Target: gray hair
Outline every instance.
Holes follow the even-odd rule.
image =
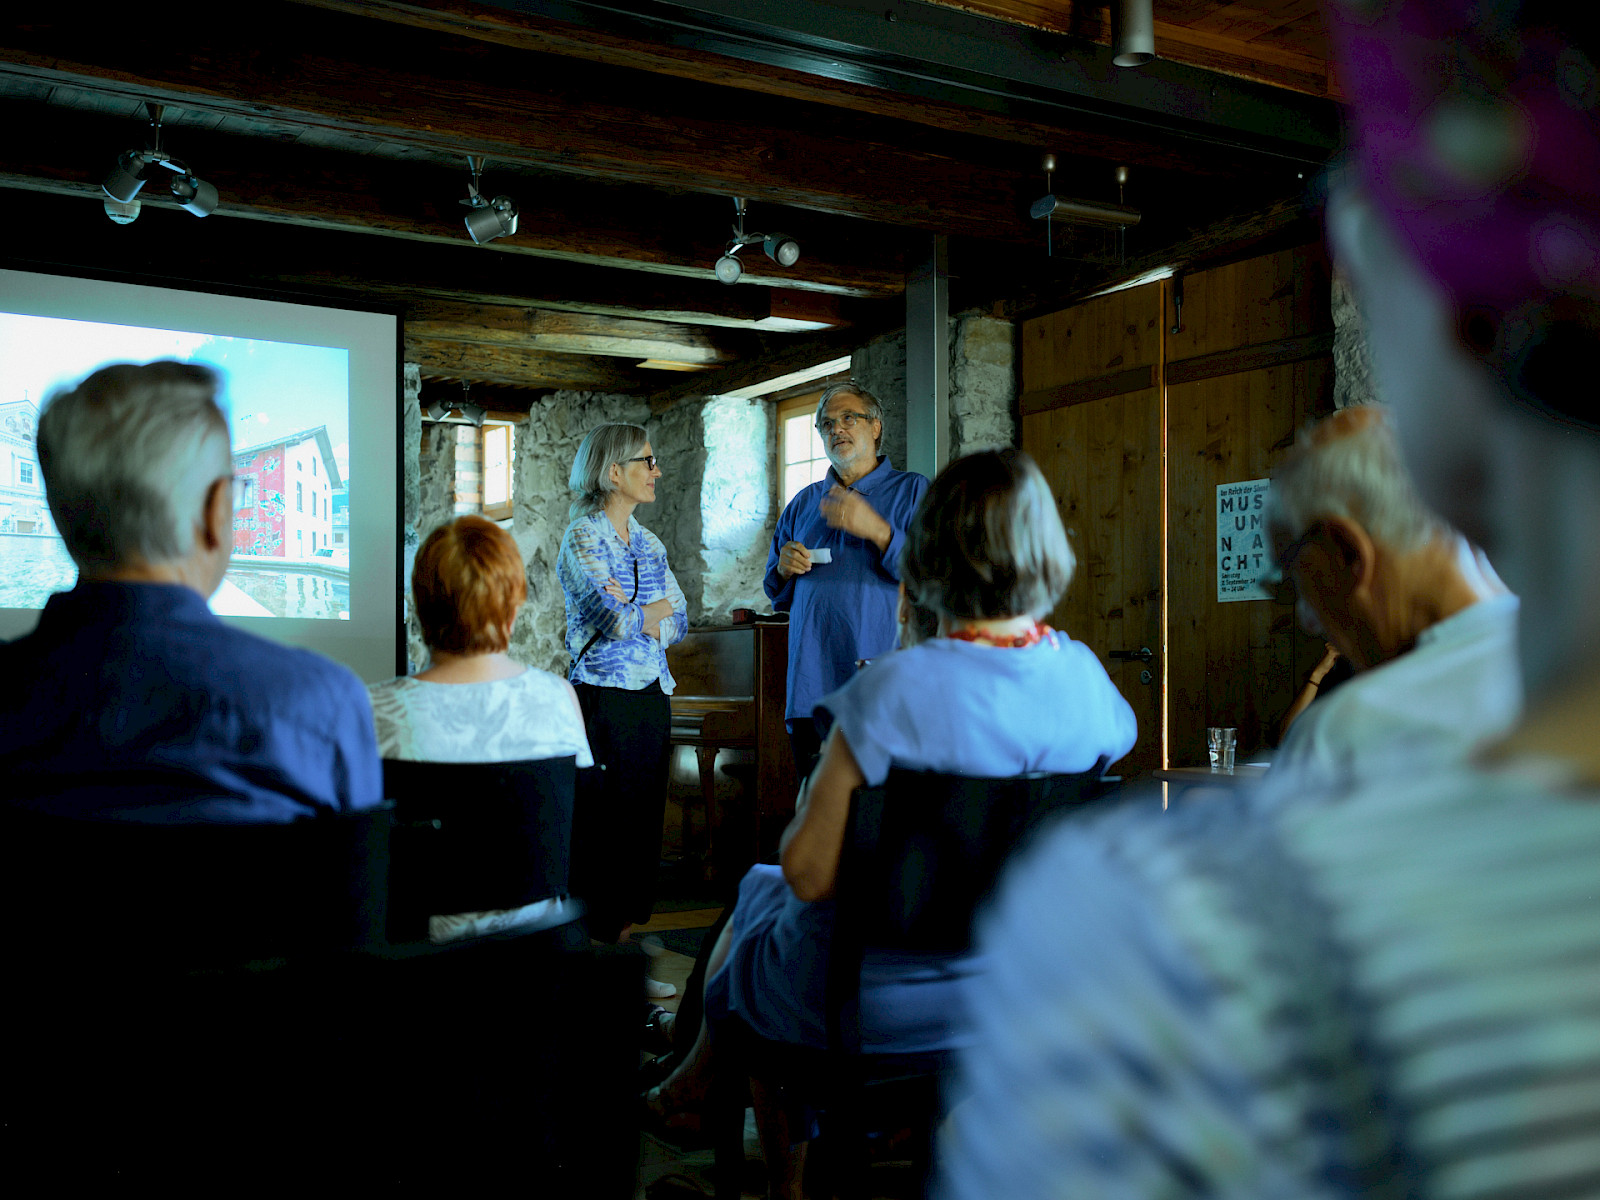
[[[1371,537],[1401,554],[1417,550],[1453,530],[1423,503],[1405,466],[1392,423],[1384,409],[1376,405],[1359,405],[1344,409],[1305,430],[1286,459],[1273,472],[1266,507],[1266,522],[1273,536],[1289,539],[1301,537],[1316,521],[1336,516],[1357,522]]]
[[[569,522],[603,510],[607,495],[616,489],[608,477],[609,467],[637,456],[649,441],[647,432],[642,426],[618,423],[597,426],[585,436],[575,456],[569,479],[569,489],[575,496],[569,508]]]
[[[900,561],[900,574],[913,604],[941,616],[965,620],[1047,615],[1053,609],[1071,581],[1076,563],[1053,496],[1039,468],[1025,452],[1009,447],[967,455],[948,464],[930,485],[908,530]]]
[[[852,395],[860,399],[865,407],[867,418],[880,422],[880,436],[875,442],[875,451],[882,439],[883,410],[880,403],[872,394],[856,383],[847,381],[830,385],[821,394],[814,415],[814,424],[821,420],[829,402],[839,395]]]
[[[139,563],[164,563],[184,558],[193,550],[195,530],[212,483],[233,473],[228,425],[216,401],[219,380],[215,372],[203,366],[167,360],[143,365],[117,364],[95,371],[74,389],[54,394],[47,402],[38,424],[37,449],[51,512],[74,561],[85,571],[113,570]]]

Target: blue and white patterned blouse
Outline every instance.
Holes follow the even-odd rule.
[[[575,659],[598,631],[602,634],[584,654],[570,677],[573,681],[637,691],[660,679],[662,691],[670,696],[676,686],[667,665],[665,647],[683,639],[688,629],[686,600],[669,567],[665,550],[658,538],[629,516],[629,543],[624,543],[603,511],[573,521],[563,536],[558,563],[558,574],[566,604],[566,650]],[[661,622],[660,641],[644,633],[643,606],[664,598],[671,600],[672,614]],[[620,582],[625,595],[634,595],[633,602],[620,602],[603,590],[612,578]],[[638,569],[638,589],[635,596],[633,582],[636,562]]]

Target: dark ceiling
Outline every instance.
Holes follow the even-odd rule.
[[[322,295],[379,297],[405,310],[408,355],[430,380],[469,380],[500,410],[524,409],[553,387],[625,392],[657,398],[725,392],[837,356],[869,334],[903,324],[906,264],[947,238],[953,310],[980,307],[1008,316],[1051,306],[1152,266],[1192,262],[1308,230],[1301,197],[1338,142],[1338,116],[1313,5],[1305,0],[1156,0],[1158,60],[1133,71],[1111,66],[1104,7],[1000,0],[932,4],[892,0],[699,0],[695,3],[420,0],[262,0],[221,20],[214,5],[177,0],[159,7],[65,7],[0,30],[0,209],[7,261]],[[111,224],[98,185],[119,153],[146,141],[145,103],[164,104],[165,146],[220,190],[220,207],[203,221],[153,197],[132,225]],[[1052,258],[1027,206],[1047,191],[1039,160],[1057,154],[1056,194],[1117,202],[1116,167],[1128,167],[1125,202],[1143,214],[1121,248],[1109,232],[1054,222]],[[749,229],[793,234],[803,257],[784,269],[750,247],[738,285],[717,283],[711,269],[730,234],[734,194],[749,197]],[[514,197],[521,211],[516,235],[474,246],[462,225],[468,155],[485,155],[484,193]]]

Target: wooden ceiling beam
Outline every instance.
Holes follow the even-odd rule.
[[[745,58],[708,52],[689,43],[689,37],[641,36],[621,12],[607,11],[606,20],[584,25],[539,12],[537,5],[449,0],[293,0],[308,6],[373,17],[445,34],[730,87],[759,94],[812,102],[953,132],[1042,147],[1070,145],[1083,154],[1149,168],[1174,168],[1225,173],[1239,169],[1242,160],[1225,149],[1198,160],[1181,137],[1151,129],[1136,139],[1110,132],[1082,114],[1057,113],[1048,119],[1021,114],[1015,106],[960,104],[927,94],[904,94],[878,76],[864,83],[844,73],[824,75],[775,63],[773,55]],[[1169,61],[1323,98],[1330,94],[1327,64],[1309,55],[1269,47],[1260,49],[1158,20],[1158,49]],[[1110,43],[1109,15],[1104,6],[1077,4],[1069,0],[927,0],[933,4],[1064,35],[1084,45]],[[915,9],[902,5],[901,24]]]
[[[1035,189],[1021,158],[1001,166],[907,145],[892,127],[845,119],[834,109],[751,99],[734,108],[716,88],[619,72],[597,79],[598,68],[267,0],[252,9],[253,35],[241,40],[215,21],[212,7],[173,0],[156,24],[137,9],[107,9],[89,23],[64,10],[0,29],[0,69],[26,79],[202,108],[246,120],[272,120],[454,154],[472,154],[566,173],[589,174],[665,188],[748,197],[869,220],[997,240],[1030,239],[1025,193]]]
[[[645,394],[660,387],[659,376],[624,366],[615,358],[542,353],[511,346],[447,342],[415,337],[408,331],[405,341],[405,360],[418,363],[425,375],[455,379],[464,379],[504,386],[595,391],[623,394]]]
[[[475,304],[421,297],[406,306],[406,335],[435,343],[453,342],[488,345],[554,353],[604,356],[636,360],[649,359],[699,366],[718,366],[761,351],[757,338],[690,326],[490,304]]]
[[[876,328],[847,331],[835,330],[820,334],[779,347],[763,355],[741,361],[719,369],[699,373],[672,386],[658,390],[651,400],[652,410],[658,413],[694,397],[725,395],[819,365],[851,353],[877,332],[903,322],[903,312],[897,322],[881,321]]]
[[[318,228],[371,233],[454,246],[470,245],[457,201],[466,194],[467,166],[450,173],[430,164],[401,162],[183,127],[166,131],[166,144],[176,149],[222,195],[216,217],[240,217]],[[710,282],[731,221],[731,202],[658,196],[638,188],[604,187],[569,178],[516,179],[490,165],[485,185],[509,190],[521,208],[518,233],[484,245],[484,252],[528,255],[581,265],[619,267]],[[144,141],[144,126],[138,122],[34,103],[0,103],[0,123],[14,135],[0,141],[0,185],[99,198],[99,177],[121,151]],[[895,295],[903,291],[904,275],[897,230],[813,215],[809,221],[786,221],[804,247],[800,263],[782,270],[758,252],[746,257],[749,270],[739,286],[772,286],[850,295]]]

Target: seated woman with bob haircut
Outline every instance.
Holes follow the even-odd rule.
[[[435,530],[418,550],[411,582],[416,611],[432,660],[426,671],[369,686],[380,757],[395,760],[468,763],[525,761],[574,755],[579,768],[593,765],[577,698],[570,684],[554,674],[518,664],[507,655],[511,631],[527,593],[525,569],[513,538],[497,525],[481,516],[463,516]],[[577,907],[565,898],[537,902],[516,910],[434,916],[430,920],[430,937],[437,942],[496,932],[547,928],[578,916]]]
[[[1030,772],[1081,773],[1124,756],[1137,739],[1134,715],[1090,649],[1041,623],[1069,584],[1075,564],[1050,491],[1034,462],[1018,450],[976,453],[950,464],[931,485],[911,526],[900,565],[906,591],[901,617],[910,621],[917,605],[938,615],[936,636],[876,660],[815,708],[819,724],[831,725],[818,765],[800,792],[796,815],[781,839],[780,866],[757,865],[744,877],[732,918],[708,961],[705,1009],[709,1026],[735,1014],[762,1038],[825,1047],[823,998],[833,914],[831,900],[852,792],[884,781],[892,768],[1001,778]],[[870,965],[861,1003],[863,1046],[869,1052],[911,1052],[947,1048],[963,1040],[958,984],[969,963],[955,963],[943,978],[896,976],[893,964]],[[679,1070],[645,1099],[660,1114],[704,1100],[716,1034],[704,1028]]]

